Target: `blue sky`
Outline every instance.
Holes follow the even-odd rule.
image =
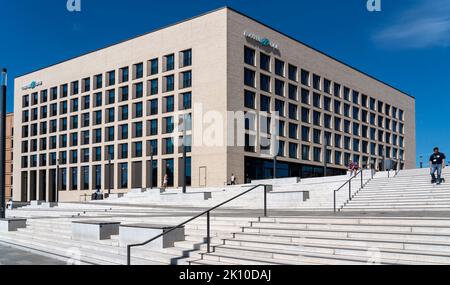
[[[450,122],[447,110],[450,106],[450,94],[448,86],[450,79],[450,0],[381,0],[382,12],[370,13],[366,8],[367,0],[297,0],[259,1],[241,0],[230,1],[200,0],[145,1],[141,0],[81,0],[81,12],[71,13],[66,9],[67,0],[0,0],[1,18],[0,65],[8,67],[9,73],[8,111],[13,111],[13,77],[57,62],[155,29],[225,5],[232,7],[324,52],[380,79],[416,97],[417,155],[428,155],[433,147],[438,145],[450,154]]]

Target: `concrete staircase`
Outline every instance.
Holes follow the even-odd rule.
[[[356,181],[352,190],[353,199],[347,203],[348,191],[343,191],[344,210],[335,214],[332,211],[333,191],[343,184],[349,177],[304,180],[299,183],[278,183],[275,192],[297,192],[301,189],[311,189],[311,198],[296,209],[269,208],[269,217],[260,217],[261,212],[234,206],[213,211],[211,223],[212,252],[208,253],[206,243],[206,221],[203,217],[186,225],[184,241],[175,243],[174,248],[158,249],[133,248],[132,253],[132,264],[137,265],[241,265],[288,264],[303,265],[380,264],[450,264],[450,188],[448,184],[431,185],[427,169],[401,171],[396,177],[379,172],[372,180],[365,176],[362,181],[370,181],[362,190]],[[141,205],[142,201],[130,199],[130,204],[123,203],[66,203],[52,209],[32,206],[7,211],[8,216],[27,217],[27,227],[16,232],[0,233],[0,243],[5,243],[76,264],[126,264],[126,248],[119,246],[118,236],[114,236],[109,240],[94,242],[80,242],[71,239],[71,222],[77,219],[110,220],[128,223],[177,224],[203,211],[203,208],[182,205]],[[237,195],[242,189],[234,188],[230,195]],[[450,174],[446,169],[444,176]]]
[[[221,244],[214,247],[214,253],[201,253],[201,259],[189,262],[192,264],[226,263],[233,264],[327,264],[331,265],[350,264],[450,264],[450,219],[408,218],[395,218],[373,217],[363,218],[322,216],[324,217],[284,217],[262,218],[248,226],[242,227],[242,231],[234,233],[232,238],[214,238],[215,242]]]
[[[450,210],[450,171],[446,168],[442,177],[448,177],[448,182],[440,185],[432,184],[428,169],[417,169],[400,171],[396,177],[386,178],[388,177],[377,177],[372,181],[361,191],[356,194],[353,199],[344,206],[343,211],[446,211]]]

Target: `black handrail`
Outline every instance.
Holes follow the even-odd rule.
[[[351,183],[360,173],[361,177],[361,189],[365,187],[363,180],[364,169],[362,168],[357,174],[348,180],[340,187],[336,190],[334,190],[334,212],[336,212],[336,193],[346,186],[348,183],[349,187],[349,201],[352,200],[351,189]],[[371,169],[371,179],[373,179],[373,169]]]
[[[131,265],[131,248],[143,246],[163,236],[196,219],[205,215],[207,215],[207,236],[206,240],[207,244],[207,252],[209,253],[211,252],[210,247],[210,212],[248,193],[262,186],[264,187],[264,217],[267,217],[267,193],[268,187],[271,187],[272,185],[259,184],[230,199],[215,206],[189,219],[178,225],[173,227],[166,231],[142,243],[136,244],[131,244],[127,245],[127,265]]]

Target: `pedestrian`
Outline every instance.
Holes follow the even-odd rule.
[[[440,177],[442,176],[442,171],[445,167],[445,160],[446,158],[444,153],[441,153],[438,147],[435,147],[433,153],[430,157],[430,171],[432,179],[432,184],[437,183],[435,184],[440,185],[443,181],[444,180]],[[437,178],[436,175],[436,171],[437,173]]]
[[[95,193],[94,198],[94,200],[101,200],[101,194],[102,196],[100,188],[98,187],[95,192],[94,195]]]
[[[236,178],[234,174],[232,174],[230,179],[231,185],[236,185]]]
[[[162,188],[165,190],[167,188],[168,184],[168,176],[166,173],[163,178],[163,183]]]
[[[350,177],[354,176],[352,175],[356,176],[359,169],[359,167],[357,163],[350,160],[349,163],[349,165]]]

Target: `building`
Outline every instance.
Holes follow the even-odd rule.
[[[14,122],[14,113],[10,113],[6,115],[6,142],[5,147],[6,145],[5,168],[5,197],[6,201],[9,201],[12,195],[13,185],[13,146],[14,142],[13,140],[14,130],[13,126]]]
[[[230,8],[223,8],[152,32],[15,78],[15,127],[20,133],[15,136],[14,151],[15,186],[14,197],[18,200],[56,200],[56,184],[60,201],[74,201],[98,188],[105,190],[111,188],[114,193],[161,185],[166,173],[169,186],[181,186],[183,179],[182,171],[177,171],[183,162],[182,148],[176,143],[183,133],[180,123],[186,114],[191,118],[186,125],[187,157],[187,184],[196,187],[224,185],[234,172],[238,180],[272,177],[273,153],[277,153],[277,176],[323,176],[326,161],[328,174],[343,174],[350,159],[357,161],[362,165],[381,162],[385,157],[402,159],[402,167],[411,168],[415,166],[415,98]],[[270,116],[271,132],[262,129]],[[276,143],[268,144],[272,135],[277,138]],[[276,144],[280,150],[275,152]]]

